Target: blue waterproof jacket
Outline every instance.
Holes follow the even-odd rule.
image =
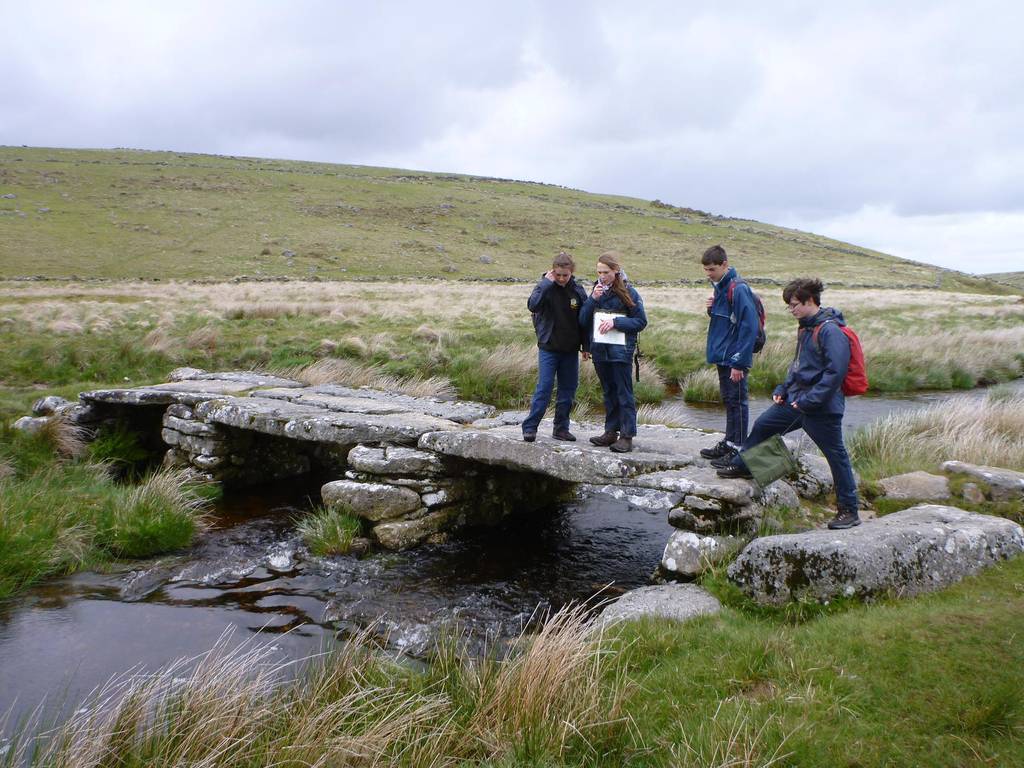
[[[738,282],[733,292],[733,300],[730,306],[728,291],[730,284],[739,279],[735,268],[730,268],[714,288],[714,300],[709,312],[710,318],[707,336],[706,359],[708,363],[746,370],[751,368],[753,360],[753,348],[760,326],[760,322],[751,289],[742,281]]]
[[[527,307],[531,313],[537,339],[539,344],[545,344],[549,342],[554,329],[554,316],[548,309],[548,297],[552,288],[557,286],[555,282],[547,278],[545,273],[538,282],[527,301]],[[587,299],[586,290],[572,277],[565,287],[575,296],[578,313]],[[589,339],[586,335],[581,333],[583,350],[587,350]]]
[[[785,381],[774,390],[774,394],[782,396],[786,403],[796,403],[800,410],[812,414],[843,414],[845,409],[845,398],[841,386],[848,369],[850,357],[850,342],[839,326],[846,326],[841,312],[833,308],[821,308],[814,316],[800,319],[798,333],[797,352]],[[813,330],[820,325],[817,341],[813,340]]]
[[[608,362],[631,363],[637,343],[637,334],[647,326],[647,319],[641,297],[627,281],[626,288],[635,306],[629,309],[613,291],[607,291],[598,299],[588,295],[580,313],[581,333],[590,340],[590,351],[595,362]],[[620,313],[624,316],[614,318],[614,328],[626,334],[626,345],[607,344],[593,341],[594,336],[593,317],[595,311]]]

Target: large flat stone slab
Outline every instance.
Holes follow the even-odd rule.
[[[260,392],[260,396],[293,400],[298,403],[312,405],[331,410],[368,413],[394,413],[405,412],[426,414],[461,424],[465,424],[491,416],[497,411],[491,406],[471,401],[447,400],[439,398],[419,397],[367,388],[354,388],[337,385],[321,385],[313,387],[308,387],[298,391],[287,388]]]
[[[253,388],[250,384],[237,381],[203,380],[188,380],[142,387],[107,389],[97,390],[81,393],[80,400],[111,404],[134,405],[166,405],[180,403],[192,406],[207,400],[246,393]]]
[[[423,433],[458,427],[452,422],[425,414],[407,413],[388,415],[358,414],[327,411],[321,408],[293,403],[285,400],[256,397],[209,400],[196,406],[196,413],[203,421],[299,440],[347,445],[384,442],[414,445]]]
[[[999,561],[1024,553],[1024,529],[1007,519],[968,512],[953,507],[925,504],[892,514],[844,531],[821,530],[798,534],[771,536],[753,540],[728,569],[730,579],[758,603],[775,605],[807,597],[823,601],[845,596],[868,597],[881,594],[911,595],[940,589]]]

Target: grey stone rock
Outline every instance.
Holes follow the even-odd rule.
[[[428,476],[440,474],[444,471],[444,465],[441,459],[436,453],[399,446],[384,446],[377,448],[359,445],[352,449],[348,455],[348,462],[355,469],[362,472],[381,475],[415,475]]]
[[[12,424],[12,428],[18,430],[31,434],[38,434],[46,425],[49,421],[49,417],[34,417],[26,416],[18,419]]]
[[[964,484],[961,490],[962,498],[967,502],[973,504],[982,504],[986,502],[986,497],[984,493],[977,484],[968,482]]]
[[[348,480],[331,481],[321,487],[322,499],[327,507],[340,508],[357,516],[374,522],[398,517],[419,509],[421,505],[420,495],[411,489],[378,483],[361,483]]]
[[[661,570],[670,576],[688,579],[696,578],[710,566],[720,562],[737,550],[742,545],[742,540],[736,537],[726,537],[704,536],[694,532],[677,530],[671,536],[664,550],[661,562]]]
[[[49,416],[56,412],[59,407],[71,405],[69,401],[61,397],[52,395],[37,399],[32,406],[32,414],[35,416]]]
[[[777,507],[791,509],[798,509],[800,506],[800,499],[798,494],[794,487],[784,480],[777,480],[766,487],[762,492],[760,499],[760,503],[766,507]]]
[[[374,538],[384,547],[391,550],[403,550],[419,544],[451,527],[460,525],[464,519],[463,513],[456,508],[444,508],[413,520],[407,520],[381,523],[375,526],[372,531]]]
[[[7,193],[0,196],[4,199],[16,199],[16,194],[12,193]]]
[[[201,470],[207,471],[211,471],[219,468],[230,462],[230,458],[222,455],[213,456],[200,454],[192,457],[191,462],[194,466]]]
[[[225,441],[206,437],[189,435],[166,428],[161,431],[161,438],[167,445],[176,447],[191,454],[226,455],[230,453],[230,448]]]
[[[173,416],[166,412],[163,418],[163,424],[165,428],[176,431],[183,434],[189,435],[211,437],[222,437],[224,432],[223,428],[191,419],[184,419]]]
[[[176,403],[176,404],[169,405],[165,413],[168,416],[172,416],[176,418],[191,421],[195,420],[195,415],[193,409],[186,405]]]
[[[635,479],[636,485],[670,491],[690,496],[696,496],[720,500],[728,505],[745,506],[753,503],[755,492],[755,485],[750,481],[738,479],[724,479],[718,477],[715,470],[709,467],[699,467],[695,466],[684,469],[649,473]]]
[[[807,598],[826,601],[845,596],[869,597],[880,594],[912,595],[940,589],[997,562],[1024,553],[1024,529],[1010,520],[967,512],[953,507],[923,504],[841,531],[819,530],[805,533],[764,537],[750,543],[728,570],[730,579],[758,603],[779,605],[791,600]]]
[[[717,599],[701,587],[691,584],[668,584],[643,587],[628,592],[617,600],[606,607],[595,621],[595,629],[603,628],[619,622],[650,617],[686,621],[703,616],[715,615],[721,611],[721,605]]]
[[[423,434],[435,430],[453,428],[452,422],[424,414],[406,413],[391,415],[370,415],[328,411],[311,406],[301,405],[284,400],[250,397],[209,400],[196,406],[196,416],[208,422],[299,440],[347,445],[387,442],[411,445]]]
[[[176,382],[196,378],[207,373],[205,370],[191,367],[180,367],[171,371],[167,378],[168,382]]]
[[[919,471],[884,478],[878,481],[884,492],[885,498],[900,500],[941,501],[950,499],[949,481],[947,477]]]
[[[352,388],[339,385],[321,385],[297,390],[288,388],[262,390],[257,394],[261,397],[287,399],[302,405],[310,405],[331,410],[353,413],[384,414],[415,413],[433,416],[460,424],[467,424],[481,418],[487,418],[496,412],[492,406],[471,401],[456,401],[440,398],[420,397],[366,388]]]
[[[761,520],[762,509],[759,505],[753,504],[742,507],[724,507],[721,511],[693,509],[685,506],[674,507],[668,514],[668,523],[679,530],[691,531],[704,535],[746,533],[756,530]]]
[[[821,456],[810,454],[798,454],[797,459],[799,467],[798,476],[793,485],[801,497],[809,499],[816,499],[831,492],[833,485],[833,481],[830,469],[826,460]]]
[[[973,478],[985,484],[989,490],[989,494],[994,501],[1011,501],[1024,499],[1024,473],[1002,468],[976,465],[958,461],[947,461],[942,464],[942,469],[946,474],[955,475],[962,475]]]
[[[483,264],[494,264],[494,258],[486,254],[484,254],[479,257],[479,262]]]

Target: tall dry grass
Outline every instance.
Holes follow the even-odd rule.
[[[50,416],[40,431],[40,436],[51,446],[55,453],[62,457],[69,458],[79,458],[86,454],[88,447],[88,433],[86,429],[73,422],[64,413],[57,413]]]
[[[421,397],[454,398],[457,393],[449,380],[441,377],[398,377],[388,374],[379,365],[359,363],[350,360],[338,358],[324,358],[308,365],[277,369],[271,372],[276,375],[296,380],[311,386],[330,384],[337,384],[354,388],[365,387]]]
[[[513,759],[530,764],[594,755],[594,744],[625,727],[620,708],[627,688],[622,675],[606,673],[614,658],[588,630],[581,608],[556,612],[535,637],[522,637],[505,658],[469,656],[458,643],[448,644],[427,671],[413,671],[372,650],[372,628],[335,651],[310,661],[306,669],[293,680],[294,663],[273,663],[271,644],[252,641],[234,649],[227,634],[207,655],[171,665],[155,675],[127,675],[101,688],[60,727],[38,736],[19,735],[7,760],[15,765],[35,750],[34,766],[70,768],[101,765],[280,766],[450,766]]]
[[[954,460],[1024,471],[1024,394],[1005,395],[997,391],[984,398],[958,396],[918,411],[893,414],[855,432],[848,441],[851,455],[859,471],[869,479],[919,469],[936,471],[943,460]]]

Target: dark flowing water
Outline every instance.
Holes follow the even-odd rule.
[[[538,612],[589,598],[604,588],[607,596],[647,583],[671,531],[663,514],[634,509],[616,501],[590,501],[563,505],[513,518],[500,528],[478,531],[450,543],[399,553],[377,553],[364,557],[313,558],[297,538],[294,521],[318,495],[319,485],[278,485],[226,499],[217,510],[217,527],[186,555],[135,564],[135,569],[107,575],[88,573],[52,580],[0,608],[0,713],[12,708],[16,719],[43,702],[49,716],[80,702],[92,688],[132,667],[152,671],[175,659],[197,655],[211,648],[226,629],[232,628],[232,642],[240,643],[258,633],[257,642],[268,642],[281,660],[312,655],[338,638],[373,624],[390,647],[416,656],[425,652],[441,628],[457,623],[475,639],[516,636]]]
[[[475,638],[515,636],[539,612],[591,597],[603,588],[608,596],[648,583],[671,531],[664,514],[631,508],[618,501],[591,501],[566,504],[509,519],[501,528],[477,531],[452,542],[401,553],[375,553],[366,557],[314,558],[304,549],[295,531],[295,521],[319,495],[319,483],[309,480],[234,494],[217,507],[216,526],[188,553],[142,563],[112,574],[85,573],[49,581],[0,606],[0,715],[10,709],[13,719],[0,728],[0,751],[4,730],[41,704],[50,718],[78,704],[92,688],[130,669],[154,671],[174,660],[208,651],[228,628],[233,642],[267,642],[280,661],[308,656],[352,632],[374,625],[390,647],[415,656],[426,652],[438,631],[456,621]],[[902,398],[858,398],[850,401],[846,424],[852,428],[899,410],[922,408],[949,396],[940,393]],[[693,426],[721,429],[724,417],[718,407],[686,406]],[[766,398],[751,403],[751,420],[769,404]]]

